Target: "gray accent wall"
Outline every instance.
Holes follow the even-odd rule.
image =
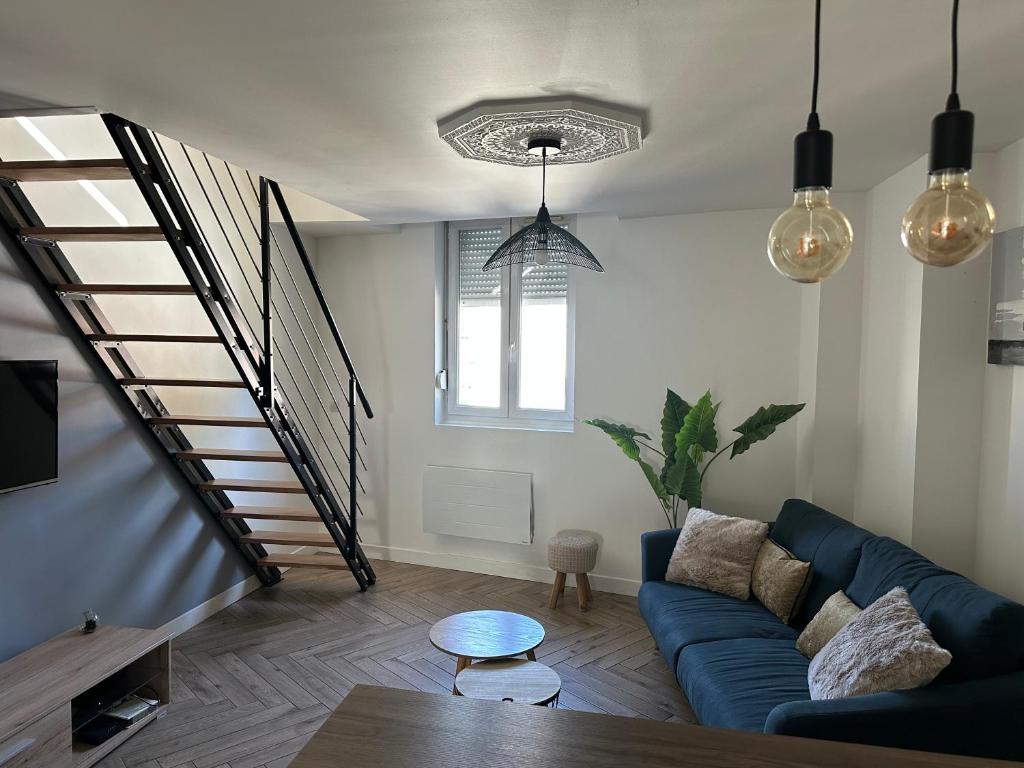
[[[0,359],[57,359],[59,363],[59,482],[0,495],[0,662],[78,623],[83,609],[96,609],[102,622],[157,628],[247,578],[253,572],[134,415],[128,402],[100,369],[95,369],[85,346],[57,313],[56,300],[39,289],[34,273],[0,233]],[[17,446],[0,446],[0,461],[5,453]]]

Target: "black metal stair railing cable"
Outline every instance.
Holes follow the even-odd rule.
[[[353,530],[350,531],[356,535],[352,536],[342,531],[348,541],[348,546],[343,548],[343,552],[352,565],[362,570],[368,583],[373,583],[375,580],[372,569],[361,550],[355,543],[359,539],[358,532],[354,530],[355,522],[355,516],[351,512],[349,508],[345,507],[333,477],[318,475],[314,465],[308,465],[308,469],[313,470],[313,475],[310,480],[315,488],[326,488],[325,482],[329,482],[332,487],[333,493],[332,499],[350,516],[348,526]],[[218,280],[222,283],[229,283],[217,260],[212,248],[208,237],[205,231],[201,231],[201,226],[195,209],[191,204],[188,197],[185,193],[180,180],[175,176],[173,180],[174,187],[174,191],[177,192],[182,205],[185,209],[182,214],[190,216],[190,223],[196,230],[196,234],[206,247],[206,250],[211,260],[210,268],[216,271]],[[194,164],[186,148],[182,144],[182,151],[187,159],[198,184],[199,184],[208,205],[216,220],[221,232],[231,249],[237,265],[241,272],[243,278],[252,293],[252,287],[245,275],[245,271],[240,259],[231,244],[231,238],[228,236],[223,223],[216,212],[216,208]],[[322,431],[319,430],[319,425],[313,412],[309,405],[301,395],[301,390],[298,386],[293,373],[291,372],[290,367],[286,366],[288,372],[297,391],[307,412],[310,416],[325,447],[327,447],[331,457],[334,461],[339,474],[344,478],[344,474],[336,457],[329,449],[329,443],[325,438]],[[217,185],[231,219],[242,240],[251,261],[253,261],[251,252],[238,224],[237,218],[233,212],[232,207],[228,202],[216,174],[210,166],[209,162],[209,158],[204,155],[215,184]],[[159,152],[162,160],[168,165],[168,175],[173,174],[173,168],[170,163],[166,153],[163,149],[162,145],[159,146],[151,140],[152,134],[147,133],[138,138],[153,145],[154,154]],[[241,307],[233,290],[233,287],[229,284],[222,286],[221,293],[230,293],[232,297],[237,310],[241,312]],[[297,345],[285,327],[286,335],[292,348],[292,353],[298,358],[301,364],[301,356],[298,352]],[[285,297],[295,322],[298,323],[301,331],[302,324],[289,299],[285,291]],[[243,318],[248,330],[255,339],[256,335],[253,331],[252,324],[243,312]],[[324,463],[322,458],[319,454],[314,445],[309,445],[310,450],[317,458],[320,464]],[[237,183],[231,173],[229,166],[225,162],[225,168],[227,169],[233,185],[238,193]],[[292,439],[297,441],[303,445],[307,445],[307,442],[298,434],[293,434]],[[317,391],[304,366],[302,366],[306,377],[314,391]],[[317,401],[326,415],[327,410],[322,401],[317,393]],[[249,350],[252,351],[254,347],[258,347],[258,341],[248,345]],[[306,337],[307,345],[315,359],[315,354]],[[353,471],[349,475],[355,475],[357,484],[361,485],[357,474]],[[354,505],[357,511],[362,513],[357,501]],[[345,522],[343,518],[337,521],[345,528]],[[338,436],[332,425],[332,431],[334,431],[339,443],[343,445]],[[239,198],[245,211],[244,201],[239,193]],[[297,292],[298,288],[294,281],[294,277],[290,277]],[[325,383],[329,384],[321,368],[320,373],[325,378]],[[274,346],[280,350],[280,344],[275,341]],[[280,418],[289,418],[286,414],[282,413]],[[349,487],[351,498],[356,497]],[[280,253],[280,247],[275,238],[275,245],[277,245]],[[262,316],[262,312],[258,310],[258,314]],[[350,430],[350,438],[354,438]],[[305,427],[300,426],[300,429],[305,429]],[[157,135],[157,143],[160,139]],[[362,457],[360,456],[360,461],[362,464]],[[249,216],[247,210],[245,215]],[[309,321],[313,322],[311,316]],[[361,583],[364,579],[360,577]],[[347,482],[345,486],[350,486]],[[309,317],[307,308],[307,317]]]
[[[342,536],[337,541],[342,552],[356,576],[361,588],[365,589],[367,584],[371,584],[375,581],[375,577],[361,550],[352,543],[353,539],[344,524],[344,518],[339,518],[330,512],[330,519],[338,521],[341,526],[337,532]],[[309,483],[311,489],[326,489],[328,478],[323,477],[313,465],[303,460],[295,469],[305,475],[305,482]],[[191,222],[199,235],[199,223],[194,210],[188,202],[179,180],[174,176],[174,189],[178,193],[186,212],[191,218]],[[211,248],[206,249],[212,261],[211,268],[217,271],[220,279],[226,281],[226,278]],[[303,446],[307,445],[300,435],[293,433],[287,425],[287,421],[282,423],[286,430],[291,435],[290,440],[297,446]],[[197,173],[197,180],[202,188],[212,211],[216,211]],[[341,506],[340,495],[335,486],[331,498]],[[166,160],[166,154],[153,142],[154,152]],[[199,237],[208,245],[207,237],[203,232]],[[168,168],[168,176],[173,175],[173,168]],[[330,508],[330,502],[325,499],[328,511]],[[347,508],[341,507],[345,514],[349,512]],[[320,503],[311,497],[315,506]],[[251,328],[248,318],[244,318],[246,323]],[[235,306],[240,308],[236,300]],[[333,486],[333,478],[329,480]],[[322,463],[322,459],[317,459]]]
[[[209,251],[213,254],[214,250],[189,197],[185,192],[175,169],[159,135],[155,134],[156,145],[176,187],[180,196],[188,209]],[[222,234],[241,272],[242,267],[231,241],[202,181],[185,146],[179,142],[175,142],[182,151],[183,156],[191,169],[199,187],[202,192]],[[239,308],[248,328],[254,339],[258,341],[259,337],[232,284],[225,276],[225,282],[231,294],[232,299]],[[248,281],[243,280],[250,294],[257,313],[261,314],[259,303]]]
[[[279,243],[275,232],[271,228],[271,236],[281,256],[281,261],[288,275],[291,284],[294,289],[315,336],[336,381],[342,389],[342,398],[349,406],[349,398],[345,391],[346,384],[342,379],[333,361],[306,303],[301,290],[298,285],[284,252]],[[250,172],[245,170],[250,185],[255,195],[256,189],[255,184]],[[366,440],[361,428],[357,423],[357,431],[365,446]],[[337,398],[331,389],[332,398],[340,410],[340,406],[337,402]],[[342,414],[342,419],[347,431],[348,425]],[[366,469],[365,462],[362,467]]]
[[[248,288],[257,312],[262,317],[262,311],[259,306],[259,301],[256,297],[252,286],[248,279],[246,279],[244,267],[238,256],[231,239],[228,235],[220,215],[219,215],[206,187],[189,153],[188,149],[181,142],[174,142],[179,146],[195,178],[197,185],[202,192],[212,215],[213,215],[237,266],[243,282]],[[188,208],[189,212],[196,224],[197,228],[207,245],[208,250],[212,253],[215,253],[214,249],[210,246],[210,242],[203,228],[200,220],[183,188],[160,138],[159,135],[155,135],[156,143],[162,158],[169,171],[183,201]],[[339,501],[344,508],[343,496],[338,488],[332,475],[328,473],[328,478],[332,485],[332,489]],[[344,477],[340,462],[331,450],[329,451],[339,475]],[[243,309],[242,314],[254,338],[258,338],[258,334],[256,334],[251,322]],[[241,306],[235,293],[231,281],[227,280],[225,275],[225,280],[229,288],[232,292],[236,305]],[[314,444],[312,447],[314,454],[320,463],[324,464],[322,457]],[[226,208],[229,214],[232,212],[228,203],[221,190],[222,197],[224,200]],[[311,411],[307,406],[307,410],[315,426],[317,422]],[[232,216],[233,221],[239,234],[239,237],[244,239],[241,233],[241,230]],[[287,364],[286,358],[282,357],[285,361],[287,370],[290,376],[294,378],[290,368]],[[211,175],[215,175],[212,166],[209,166],[209,161],[204,152]],[[320,433],[321,439],[329,450],[329,445],[322,434]],[[300,428],[308,432],[308,428],[303,424],[300,423]],[[289,409],[294,412],[294,409],[289,402]],[[345,485],[347,490],[348,484],[346,480]],[[346,506],[344,511],[348,512]],[[296,416],[297,420],[302,421]],[[319,433],[319,426],[317,430]]]
[[[302,362],[303,358],[288,326],[287,317],[278,312],[276,302],[272,302],[272,306],[278,318],[278,324],[283,330],[286,338],[289,344],[291,353],[293,354],[298,363],[297,367],[301,369],[306,378],[310,388],[313,392],[327,420],[335,439],[342,448],[342,452],[348,460],[348,454],[344,447],[344,443],[339,435],[335,426],[325,405],[320,397],[318,388],[314,383],[306,365]],[[321,437],[323,443],[335,464],[337,470],[347,488],[349,484],[341,465],[334,453],[330,448],[330,443],[326,438],[320,428],[320,424],[308,402],[302,393],[302,389],[290,366],[286,365],[286,369],[291,379],[298,397],[309,416],[317,432]],[[287,294],[287,292],[279,292],[284,296],[286,305],[289,309],[292,317],[296,322],[300,322]],[[255,259],[252,255],[247,243],[243,240],[243,244],[255,268]],[[277,344],[278,352],[282,354],[282,359],[286,359],[283,355],[284,349],[278,340]],[[321,464],[325,464],[317,451],[314,444],[312,448]],[[279,392],[283,395],[287,394],[287,387],[281,387]],[[277,271],[272,268],[272,274],[277,278]],[[290,406],[298,419],[296,408]],[[321,375],[329,385],[323,372],[320,368]],[[334,492],[338,493],[336,487]],[[219,189],[220,187],[219,182],[217,182]],[[246,279],[243,274],[243,279]],[[318,368],[319,364],[317,360]]]
[[[339,353],[354,384],[353,388],[367,418],[373,418],[374,414],[366,396],[344,341],[311,262],[280,187],[276,181],[269,180],[269,186],[290,236],[295,250],[306,273],[310,284]]]
[[[322,379],[327,387],[335,406],[344,426],[346,434],[349,430],[348,423],[342,414],[337,399],[317,356],[310,343],[307,335],[303,329],[301,319],[296,311],[286,290],[282,293],[292,318],[298,326],[298,332],[306,342],[306,346],[313,358]],[[272,228],[271,231],[271,237],[277,250],[280,262],[284,264],[286,271],[291,278],[292,285],[299,300],[305,309],[305,303],[302,297],[301,291],[291,274],[291,270],[287,263],[287,259],[282,250]],[[349,459],[349,451],[345,449],[344,443],[334,427],[330,412],[319,396],[317,387],[309,380],[310,385],[317,397],[317,399],[331,427],[336,439],[342,447],[342,451],[346,458]],[[286,335],[293,349],[293,353],[301,360],[302,358],[297,349],[294,340],[286,322],[283,326]],[[246,214],[250,219],[250,223],[254,225],[252,218],[245,206],[245,201],[236,183],[235,188]],[[306,307],[306,313],[311,325],[319,340],[319,335],[316,330],[314,322]],[[366,464],[361,454],[357,448],[356,455],[364,470],[366,469]],[[357,477],[357,484],[364,493],[366,492],[361,480]],[[234,184],[234,177],[229,168],[228,169],[229,175]],[[308,380],[310,378],[307,370],[302,366]],[[273,275],[277,278],[277,270],[273,269]],[[331,367],[337,377],[337,373],[332,363]],[[348,401],[346,397],[346,405],[348,405]],[[346,479],[346,487],[349,483]],[[302,397],[300,390],[299,396]],[[365,437],[363,441],[365,445]]]
[[[196,178],[198,184],[203,193],[212,212],[219,224],[238,267],[243,281],[247,286],[255,304],[259,305],[259,300],[256,299],[254,287],[231,242],[231,238],[227,234],[210,196],[202,179],[197,170],[192,162],[187,149],[182,145],[183,150],[188,159]],[[224,191],[208,157],[205,153],[201,153],[204,157],[211,174],[212,179],[218,190],[227,212],[226,217],[230,219],[235,228],[244,247],[258,279],[260,270],[241,230],[240,226]],[[293,352],[297,358],[302,359],[294,340],[287,328],[282,323]],[[286,304],[294,317],[296,314],[286,293],[284,293]],[[257,307],[257,310],[262,320],[262,310]],[[316,388],[310,379],[310,385],[315,392]],[[273,302],[272,307],[277,311],[277,303]],[[340,436],[335,432],[336,437],[340,442]],[[312,410],[307,408],[308,411],[312,417]],[[279,314],[278,319],[280,320],[282,316]],[[297,380],[292,382],[297,385]],[[230,175],[230,167],[228,171]]]
[[[311,329],[324,353],[325,359],[343,393],[341,398],[348,406],[349,402],[348,398],[344,393],[345,384],[333,363],[306,302],[291,269],[284,251],[281,247],[273,228],[271,228],[271,236],[287,275],[300,305],[303,309]],[[300,318],[285,294],[289,304],[289,308],[310,351],[333,401],[346,432],[349,430],[349,425],[342,412],[337,396],[320,364],[318,356],[310,343]],[[232,181],[235,185],[236,191],[251,222],[252,218],[240,189],[231,173]],[[357,423],[356,428],[365,446],[366,441],[361,429]],[[255,188],[251,174],[245,171],[247,177],[255,193]],[[357,452],[361,465],[366,469],[365,463],[362,456]]]
[[[179,142],[174,142],[179,145],[195,177],[198,187],[201,190],[209,208],[216,221],[238,267],[242,280],[247,286],[259,313],[262,319],[262,310],[258,308],[258,303],[252,285],[246,277],[245,270],[232,242],[232,239],[228,235],[223,222],[214,205],[211,197],[186,147]],[[163,146],[159,136],[157,135],[156,140],[162,156],[183,200],[188,207],[193,218],[196,222],[197,228],[202,229],[199,218],[185,193]],[[204,153],[202,153],[206,159],[211,173],[224,201],[227,213],[226,217],[230,217],[249,255],[254,267],[258,270],[254,260],[246,244],[239,225],[232,212],[231,207],[223,193],[223,191],[216,179],[216,176],[212,166],[209,166],[209,160]],[[319,428],[318,424],[312,411],[303,400],[303,405],[305,406],[316,429],[320,436],[323,443],[327,447],[339,475],[344,477],[344,473],[341,467],[341,463],[329,448],[329,444]],[[338,488],[332,475],[328,474],[328,479],[332,484],[332,489],[334,493],[338,498],[339,502],[343,504],[341,500],[343,496]],[[317,460],[324,466],[323,458],[317,450],[315,445],[310,445]],[[282,355],[287,372],[292,378],[294,384],[298,387],[286,358]],[[254,337],[259,338],[255,332],[250,321],[246,318],[246,322],[252,332]],[[204,232],[203,236],[207,243],[211,254],[215,254],[214,250],[209,247],[209,241]],[[300,428],[309,433],[308,427],[300,423]],[[289,409],[295,413],[294,407],[289,402]],[[301,422],[302,421],[296,413],[296,419]],[[236,297],[236,305],[240,306]],[[295,351],[293,342],[293,353]],[[346,491],[348,484],[346,480]]]
[[[349,485],[344,472],[341,468],[341,464],[331,449],[330,444],[320,427],[316,418],[305,399],[300,394],[299,399],[307,413],[321,442],[330,456],[347,490]],[[306,434],[313,434],[305,424],[298,410],[291,404],[291,400],[287,395],[288,388],[283,386],[283,382],[278,373],[279,393],[284,399],[292,416]],[[283,363],[284,368],[296,390],[300,389],[296,381],[295,377],[281,346],[277,343],[278,359]],[[314,454],[322,466],[326,466],[320,455],[316,445],[311,445]],[[333,486],[332,491],[341,496],[333,478],[329,473],[328,478]]]
[[[327,382],[325,373],[309,343],[308,337],[302,330],[301,323],[296,317],[296,321],[300,326],[299,331],[302,335],[319,370],[322,378],[328,387],[328,391],[331,396],[331,399],[341,419],[344,430],[346,434],[351,431],[349,425],[351,420],[346,420],[341,413],[341,407],[333,393],[328,382]],[[276,237],[271,229],[271,238],[277,250],[281,260],[285,263],[286,271],[287,269],[287,261],[285,256],[281,249]],[[330,422],[330,412],[317,393],[317,398],[327,418]],[[366,464],[357,446],[355,454],[364,470],[366,470]],[[346,450],[342,442],[342,450],[347,460],[350,458],[350,449]],[[339,442],[341,438],[333,428],[333,422],[331,422],[332,426],[332,430]],[[315,393],[318,391],[310,380],[310,385]],[[347,398],[345,398],[345,403],[348,407],[352,402]],[[362,434],[357,421],[356,428],[357,433]],[[357,480],[361,489],[363,488],[361,482]],[[285,327],[286,335],[290,335]],[[301,302],[301,293],[298,294]],[[295,286],[298,293],[298,286]],[[365,437],[363,441],[365,445]],[[289,308],[291,308],[290,301]],[[307,379],[309,378],[307,372]]]

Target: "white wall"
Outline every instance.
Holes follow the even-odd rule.
[[[597,531],[604,539],[594,582],[601,588],[632,592],[639,576],[639,534],[666,524],[641,472],[599,431],[578,423],[573,434],[436,426],[434,420],[434,273],[439,225],[410,225],[397,233],[326,238],[318,241],[319,273],[378,417],[367,426],[370,490],[362,531],[369,552],[404,560],[546,579],[545,540],[560,528],[579,527]],[[766,261],[764,239],[777,212],[764,210],[624,220],[609,216],[580,216],[577,232],[607,268],[604,274],[577,270],[576,365],[576,418],[605,417],[640,426],[657,435],[666,386],[693,400],[709,387],[723,404],[718,427],[727,432],[763,403],[797,401],[801,327],[801,288],[777,275]],[[421,521],[421,473],[427,463],[531,472],[534,478],[535,540],[530,547],[424,534]],[[708,475],[706,506],[724,513],[773,519],[782,501],[795,493],[797,424],[788,424],[769,440],[731,463],[723,459]]]
[[[910,542],[912,529],[913,485],[916,456],[918,370],[922,269],[904,250],[898,238],[899,218],[908,201],[921,191],[925,172],[923,160],[887,179],[867,194],[867,213],[860,384],[858,463],[855,521],[875,532]]]
[[[984,369],[984,404],[981,416],[982,432],[976,547],[977,556],[976,575],[979,581],[1019,600],[1024,600],[1024,559],[1020,554],[1024,546],[1024,402],[1024,369],[1016,366],[987,365]],[[996,153],[992,175],[994,180],[989,191],[997,213],[997,231],[1005,231],[1024,226],[1024,139]]]
[[[979,478],[982,471],[982,410],[985,397],[986,345],[991,257],[988,252],[966,264],[944,269],[923,267],[905,252],[899,238],[899,221],[908,203],[925,188],[926,158],[920,158],[868,192],[860,395],[860,421],[855,520],[873,531],[899,539],[945,566],[972,576],[983,558],[977,552]],[[1000,160],[990,155],[976,154],[973,183],[992,194],[993,170]]]
[[[854,229],[854,248],[845,266],[825,283],[801,287],[800,400],[808,403],[798,422],[798,446],[797,495],[851,520],[854,514],[858,424],[859,374],[861,359],[861,306],[864,281],[865,223],[865,198],[858,194],[833,195],[833,204],[847,215]]]

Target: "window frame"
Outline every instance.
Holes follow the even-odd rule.
[[[437,384],[441,408],[435,409],[436,423],[444,425],[567,432],[573,432],[574,424],[575,315],[576,304],[574,270],[567,269],[566,314],[566,356],[565,409],[556,411],[544,409],[527,409],[518,406],[519,383],[520,319],[522,303],[522,265],[501,268],[502,312],[501,334],[504,351],[501,366],[501,404],[495,408],[459,405],[457,401],[458,383],[458,340],[459,234],[462,230],[501,227],[504,238],[532,222],[531,218],[450,221],[445,226],[443,263],[437,274],[443,284],[437,288],[443,299],[443,328],[439,336],[444,344]],[[556,223],[572,231],[575,227],[575,217],[556,217]]]

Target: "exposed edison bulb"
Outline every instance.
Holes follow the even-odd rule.
[[[901,228],[901,239],[905,247],[914,258],[927,265],[946,267],[966,262],[980,254],[994,235],[995,213],[988,199],[969,183],[969,172],[958,169],[946,169],[930,175],[927,189],[912,202],[903,216]]]
[[[767,251],[772,264],[784,276],[801,283],[818,283],[837,272],[845,263],[852,249],[853,239],[852,227],[844,214],[830,204],[829,190],[823,186],[795,190],[794,203],[776,219],[769,232]]]

